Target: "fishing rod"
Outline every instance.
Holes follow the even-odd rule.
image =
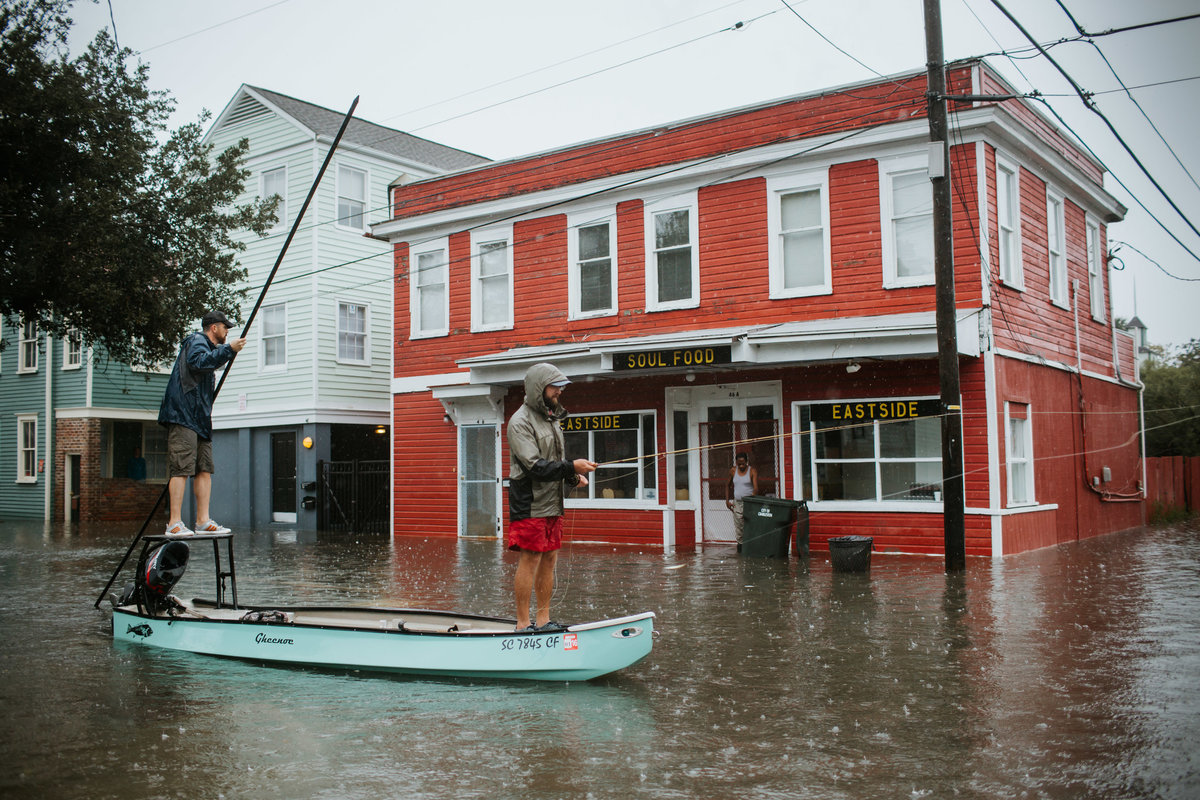
[[[330,163],[359,102],[360,96],[356,96],[339,128],[302,206],[285,240],[274,264],[261,290],[251,313],[241,331],[241,336],[245,337],[251,326],[279,269],[287,251]],[[149,514],[127,549],[125,554],[95,602],[94,608],[99,609],[101,602],[107,594],[158,511],[169,490],[169,480],[161,492]],[[229,373],[237,354],[235,351],[232,359],[228,362],[214,391],[214,401],[219,394]]]

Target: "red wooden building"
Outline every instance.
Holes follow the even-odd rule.
[[[589,489],[568,502],[568,538],[669,547],[733,541],[733,525],[723,499],[735,452],[747,451],[760,476],[760,493],[808,500],[813,544],[847,533],[872,535],[882,551],[940,553],[942,548],[940,435],[925,77],[922,72],[736,109],[392,187],[393,217],[372,230],[395,250],[394,532],[498,537],[505,526],[503,423],[521,402],[523,374],[534,362],[551,361],[575,381],[565,393],[569,455],[603,462]],[[1132,340],[1112,326],[1105,236],[1126,210],[1103,189],[1101,165],[1021,99],[951,103],[954,244],[964,436],[967,553],[996,556],[1137,526],[1142,520],[1138,387]],[[982,61],[948,66],[951,95],[1009,95],[1013,91]]]

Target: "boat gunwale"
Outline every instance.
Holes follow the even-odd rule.
[[[140,619],[169,623],[186,622],[217,624],[260,625],[275,627],[349,631],[362,633],[395,634],[457,638],[470,637],[539,636],[604,629],[656,617],[654,611],[569,626],[551,630],[420,630],[406,627],[406,620],[393,627],[385,627],[310,621],[247,620],[240,618],[218,618],[184,615],[157,615],[139,612],[136,605],[115,606],[113,610]],[[515,625],[515,620],[464,613],[447,612],[427,609],[401,609],[374,607],[321,606],[241,606],[235,609],[216,606],[212,601],[193,600],[192,609],[198,601],[213,609],[249,613],[257,611],[278,611],[295,615],[300,613],[341,612],[388,615],[411,614],[473,620]]]

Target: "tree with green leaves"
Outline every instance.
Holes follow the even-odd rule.
[[[1165,358],[1152,360],[1144,366],[1141,375],[1144,386],[1144,400],[1147,455],[1152,457],[1163,456],[1200,456],[1200,339],[1192,339],[1189,343]]]
[[[0,0],[0,235],[0,313],[12,321],[35,321],[40,330],[63,336],[74,329],[86,343],[102,345],[113,359],[145,366],[170,360],[186,332],[206,310],[217,307],[236,319],[245,292],[236,288],[245,275],[235,256],[244,247],[232,234],[247,229],[262,235],[273,222],[275,201],[236,205],[248,173],[241,165],[247,141],[216,155],[201,141],[207,113],[196,122],[168,132],[167,120],[175,104],[169,93],[148,89],[148,68],[102,30],[78,57],[67,50],[71,0]]]

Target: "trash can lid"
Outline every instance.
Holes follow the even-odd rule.
[[[832,537],[827,540],[827,542],[836,543],[873,543],[873,537],[857,535],[846,535],[844,536]]]

